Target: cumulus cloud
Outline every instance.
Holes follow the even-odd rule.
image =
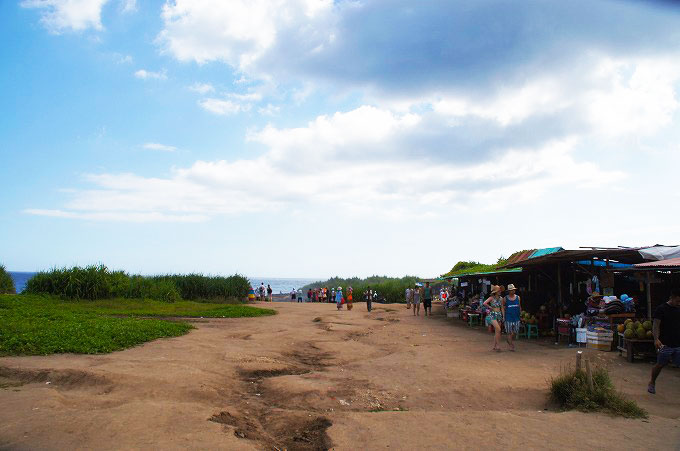
[[[166,145],[158,143],[148,142],[150,143],[145,143],[142,147],[145,149],[149,150],[153,150],[169,152],[173,152],[177,150],[177,148],[173,146]]]
[[[232,115],[249,109],[248,105],[243,105],[229,100],[214,98],[208,98],[199,101],[198,104],[205,110],[218,115]]]
[[[196,92],[200,94],[206,94],[214,91],[215,90],[213,86],[211,84],[207,83],[194,83],[193,85],[189,86],[189,90]]]
[[[163,80],[167,79],[167,75],[165,70],[158,72],[148,71],[144,69],[141,69],[134,72],[134,77],[144,80],[154,79],[159,80]]]
[[[123,13],[133,13],[137,11],[137,0],[121,0],[121,9]]]
[[[102,8],[109,0],[24,0],[19,4],[25,8],[31,8],[40,10],[41,14],[41,22],[49,31],[57,34],[66,31],[83,31],[89,29],[102,30],[101,15]]]
[[[455,158],[458,150],[448,148],[445,140],[439,143],[451,157],[434,163],[428,147],[419,155],[414,155],[410,147],[422,140],[429,140],[420,132],[425,117],[412,113],[399,113],[368,106],[345,112],[320,116],[303,127],[282,129],[269,126],[248,135],[249,140],[264,145],[269,150],[254,159],[199,161],[188,167],[174,169],[168,178],[143,177],[133,174],[98,174],[86,176],[93,189],[70,191],[71,200],[58,212],[65,217],[124,217],[129,214],[132,222],[144,213],[149,221],[156,215],[163,220],[185,220],[185,216],[204,220],[219,215],[234,215],[262,211],[274,211],[295,206],[319,206],[331,203],[349,214],[360,214],[370,211],[373,216],[396,220],[409,217],[408,205],[425,205],[448,210],[452,208],[467,209],[481,205],[493,205],[493,201],[512,201],[514,205],[535,200],[551,187],[576,183],[595,184],[615,182],[622,175],[614,171],[604,171],[592,163],[576,161],[573,154],[579,138],[548,141],[533,148],[510,147],[498,149],[495,159],[480,158],[462,162]],[[39,210],[30,210],[34,214],[47,214]]]

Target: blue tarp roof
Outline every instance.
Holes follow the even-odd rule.
[[[552,247],[550,248],[546,248],[538,249],[534,251],[529,258],[535,258],[561,251],[564,248],[560,247]]]

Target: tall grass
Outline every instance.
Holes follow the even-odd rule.
[[[0,294],[15,294],[16,292],[15,286],[13,280],[10,275],[6,270],[4,265],[0,265]]]
[[[215,301],[242,300],[247,297],[248,292],[251,287],[249,280],[245,277],[240,275],[233,275],[228,277],[212,276],[207,276],[199,274],[190,274],[186,275],[168,275],[156,276],[151,279],[158,282],[173,283],[178,289],[182,298],[186,300],[199,300],[203,299]]]
[[[117,297],[151,299],[168,302],[173,302],[181,299],[178,289],[173,283],[161,282],[140,276],[131,276],[123,271],[112,271],[103,265],[92,265],[87,267],[57,268],[46,271],[41,271],[28,280],[24,292],[28,294],[47,294],[56,295],[66,299],[86,299],[91,300],[112,298]]]
[[[103,265],[55,269],[38,273],[28,281],[24,292],[28,294],[37,294],[42,293],[56,295],[66,299],[86,299],[91,300],[115,298],[130,298],[151,299],[169,302],[181,300],[226,300],[243,301],[247,296],[251,284],[245,277],[238,275],[228,277],[206,276],[196,274],[184,275],[168,275],[148,277],[137,275],[130,275],[123,271],[112,271]]]
[[[648,414],[632,400],[626,399],[624,395],[616,390],[606,369],[602,367],[597,367],[592,371],[593,387],[592,391],[588,385],[586,372],[581,369],[573,369],[569,367],[562,370],[560,375],[550,380],[550,388],[551,398],[559,404],[563,409],[568,410],[574,409],[586,412],[593,411],[603,411],[629,418],[647,418]]]

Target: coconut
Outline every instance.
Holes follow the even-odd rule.
[[[652,322],[648,320],[646,321],[644,321],[643,326],[647,331],[650,331],[652,328]]]
[[[651,331],[647,331],[646,334],[646,338],[649,339],[653,339],[653,332]]]
[[[627,328],[624,333],[624,337],[627,339],[630,339],[634,337],[634,333],[632,329],[631,328]]]
[[[647,335],[647,331],[642,327],[639,327],[636,333],[638,338],[641,339],[645,339]]]

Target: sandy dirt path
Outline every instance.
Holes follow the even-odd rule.
[[[592,352],[592,357],[609,366],[616,385],[650,411],[650,420],[630,420],[603,415],[553,411],[547,400],[547,380],[574,358],[575,350],[552,344],[520,341],[517,352],[491,353],[491,335],[444,316],[441,306],[435,306],[434,318],[415,317],[402,305],[377,305],[370,315],[361,302],[351,311],[337,311],[332,304],[273,303],[280,315],[259,318],[197,320],[197,329],[182,337],[159,340],[128,350],[105,355],[66,355],[0,358],[0,449],[340,449],[497,449],[502,447],[529,449],[680,449],[680,369],[668,369],[659,377],[656,396],[646,395],[645,387],[651,365],[647,363],[628,364],[615,353]]]

